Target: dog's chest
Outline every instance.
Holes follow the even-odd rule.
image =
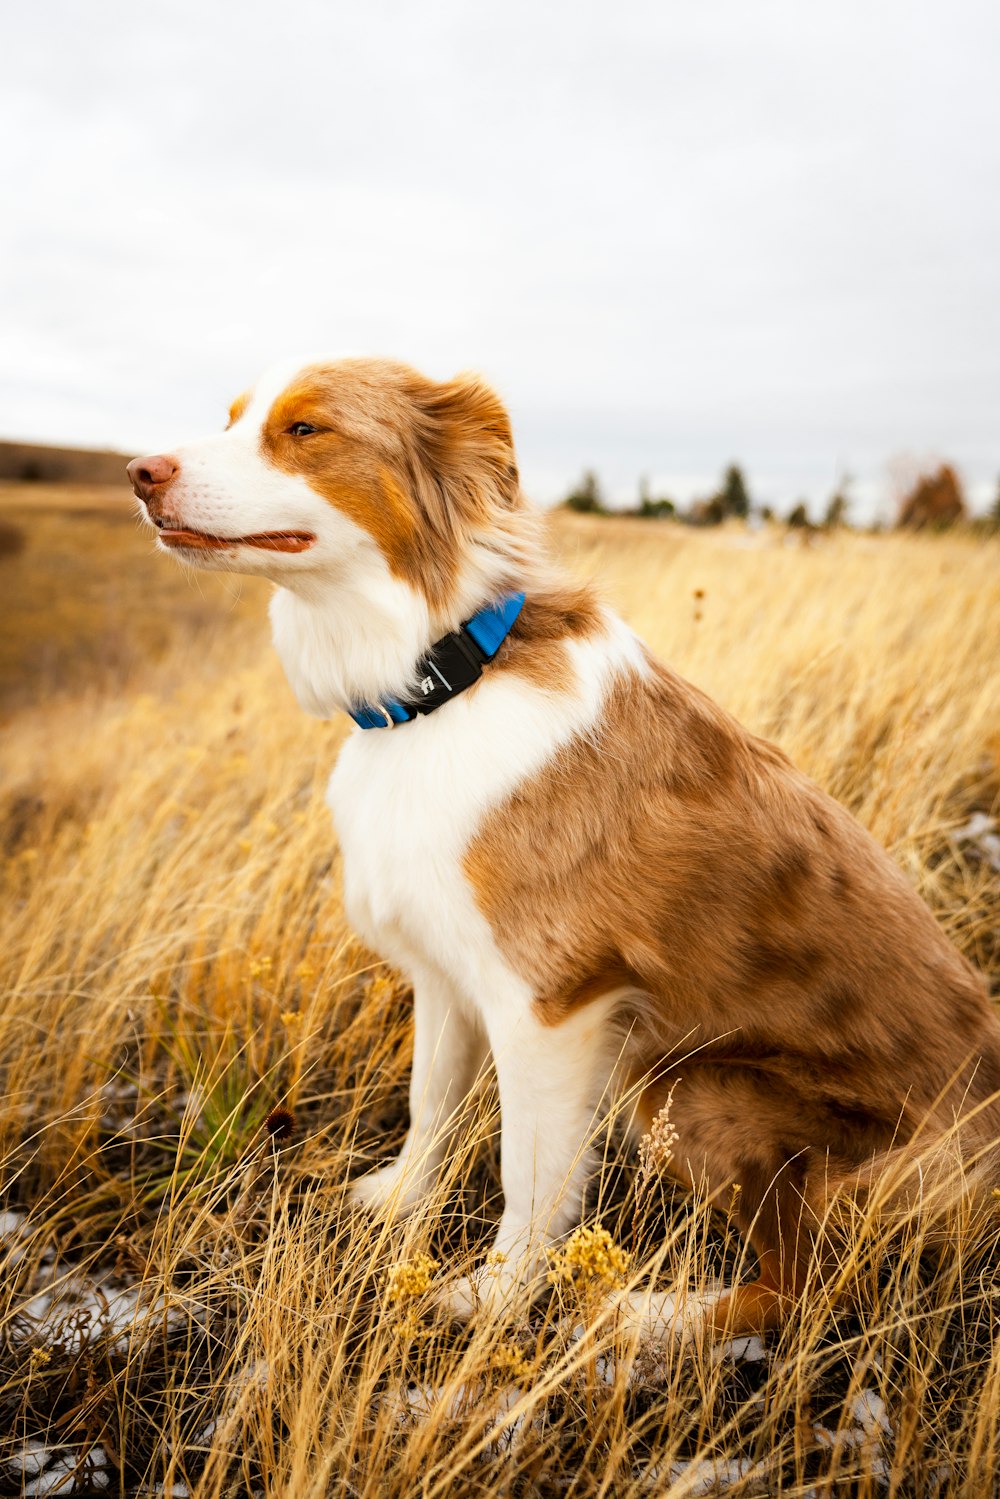
[[[352,736],[344,747],[330,781],[328,797],[343,854],[345,905],[348,918],[362,937],[393,962],[405,964],[416,957],[438,958],[457,943],[462,925],[479,916],[462,870],[462,856],[486,812],[486,792],[473,775],[439,747],[437,756],[419,738],[421,723],[412,735],[388,730],[378,744],[369,741],[378,731]]]
[[[610,617],[608,633],[586,641],[566,643],[566,664],[573,675],[552,692],[510,672],[497,673],[433,714],[393,729],[358,731],[348,736],[331,779],[328,796],[343,853],[345,906],[349,921],[369,945],[406,972],[422,962],[445,970],[466,993],[495,982],[501,961],[494,935],[478,904],[464,867],[466,856],[488,817],[498,808],[512,816],[510,796],[530,778],[549,772],[560,749],[579,734],[594,732],[609,677],[643,669],[642,653],[630,631]]]
[[[350,923],[374,949],[404,970],[422,961],[447,969],[462,986],[479,984],[497,948],[462,866],[466,854],[486,819],[525,778],[541,772],[568,737],[590,719],[594,706],[572,692],[557,699],[515,679],[486,683],[432,715],[395,729],[360,731],[348,737],[330,781],[328,797],[343,853],[345,907]]]

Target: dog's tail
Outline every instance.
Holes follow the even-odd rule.
[[[845,1215],[860,1214],[865,1220],[891,1228],[913,1227],[928,1243],[952,1238],[957,1230],[996,1217],[1000,1210],[1000,1093],[993,1093],[965,1107],[946,1124],[938,1110],[931,1111],[923,1124],[904,1143],[873,1156],[861,1166],[827,1178],[817,1208],[842,1221]]]

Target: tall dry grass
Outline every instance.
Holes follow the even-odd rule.
[[[598,1236],[584,1234],[535,1312],[457,1332],[436,1317],[426,1285],[463,1269],[484,1244],[498,1207],[496,1107],[487,1079],[472,1102],[466,1139],[431,1205],[402,1226],[371,1224],[346,1204],[347,1179],[392,1153],[403,1135],[410,1039],[407,997],[396,978],[354,942],[340,910],[339,861],[322,792],[346,724],[311,722],[298,711],[268,646],[264,589],[175,572],[105,495],[67,513],[58,492],[5,491],[0,511],[27,536],[25,551],[0,559],[7,600],[2,771],[2,1193],[8,1215],[0,1325],[0,1464],[2,1492],[189,1490],[203,1496],[360,1494],[994,1493],[1000,1480],[1000,1265],[994,1217],[959,1211],[941,1250],[917,1219],[892,1230],[859,1214],[841,1251],[853,1298],[835,1314],[815,1286],[783,1332],[766,1343],[635,1345],[607,1301],[612,1280],[697,1289],[743,1272],[744,1248],[725,1216],[659,1185],[638,1201],[632,1164],[613,1130],[588,1197],[587,1225],[602,1224],[632,1258],[610,1272]],[[1000,985],[1000,879],[969,817],[1000,814],[1000,546],[966,539],[834,536],[808,546],[765,534],[559,518],[554,540],[574,570],[592,575],[654,647],[757,731],[774,739],[856,813],[902,864],[953,938]]]

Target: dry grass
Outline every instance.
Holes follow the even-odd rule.
[[[268,648],[263,589],[179,574],[136,533],[127,503],[98,492],[66,508],[58,490],[0,491],[0,519],[24,531],[25,549],[0,556],[5,618],[3,780],[2,1202],[9,1212],[0,1331],[0,1492],[191,1491],[201,1495],[697,1494],[994,1493],[1000,1480],[1000,1262],[994,1221],[955,1222],[942,1254],[916,1222],[894,1233],[859,1220],[842,1250],[857,1302],[833,1318],[816,1291],[779,1338],[727,1346],[628,1347],[604,1296],[618,1256],[586,1235],[556,1267],[551,1301],[525,1317],[456,1334],[433,1315],[424,1284],[460,1269],[482,1246],[497,1210],[496,1110],[487,1085],[472,1107],[467,1146],[429,1210],[399,1228],[365,1222],[344,1201],[347,1179],[391,1153],[403,1134],[409,1039],[407,995],[346,931],[323,786],[346,724],[310,722],[299,711]],[[1000,984],[1000,881],[981,839],[954,837],[973,812],[1000,812],[1000,545],[961,539],[835,537],[804,549],[776,534],[694,533],[655,524],[559,519],[558,543],[576,569],[600,574],[608,593],[656,648],[758,731],[775,739],[864,820],[900,861],[958,943]],[[626,1274],[683,1289],[742,1272],[742,1246],[724,1218],[657,1189],[636,1204],[634,1164],[609,1147],[587,1210],[632,1255]],[[262,1121],[276,1103],[295,1113],[295,1136],[282,1118]]]

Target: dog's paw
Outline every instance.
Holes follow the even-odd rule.
[[[436,1303],[452,1321],[466,1323],[474,1317],[483,1315],[494,1319],[526,1299],[525,1289],[519,1279],[495,1276],[484,1266],[469,1275],[452,1279],[441,1286],[436,1296]]]
[[[720,1295],[717,1291],[704,1294],[690,1292],[677,1294],[647,1289],[616,1292],[611,1298],[620,1327],[640,1341],[665,1346],[673,1343],[682,1344],[699,1341],[711,1324],[711,1315]]]
[[[434,1291],[434,1302],[449,1319],[455,1322],[468,1323],[481,1309],[481,1276],[477,1274],[450,1279]]]
[[[397,1160],[389,1165],[357,1179],[350,1185],[349,1194],[353,1203],[376,1216],[391,1221],[405,1217],[430,1195],[425,1180],[415,1173],[408,1173],[404,1165]]]
[[[436,1294],[436,1303],[453,1321],[466,1323],[474,1316],[483,1314],[492,1318],[518,1310],[525,1310],[544,1288],[544,1281],[530,1274],[531,1268],[494,1251],[470,1275],[451,1279],[442,1284]]]

